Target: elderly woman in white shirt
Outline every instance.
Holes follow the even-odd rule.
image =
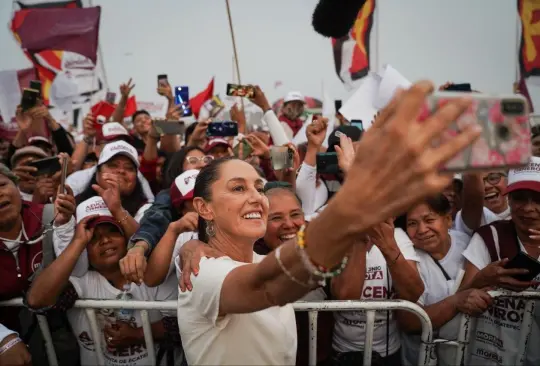
[[[178,301],[179,326],[188,364],[226,364],[276,365],[295,364],[296,334],[293,308],[290,304],[320,284],[322,280],[333,277],[342,271],[347,262],[346,255],[357,242],[356,238],[368,229],[405,209],[425,195],[430,195],[441,190],[449,183],[449,179],[439,174],[438,167],[477,138],[479,130],[472,126],[440,147],[424,148],[469,106],[469,100],[460,99],[445,105],[425,122],[419,123],[416,118],[427,94],[433,90],[431,83],[421,82],[404,92],[398,94],[363,138],[343,186],[326,208],[305,230],[300,230],[296,240],[288,241],[263,258],[253,254],[253,244],[265,233],[269,201],[263,195],[263,181],[252,166],[242,161],[231,159],[215,161],[201,170],[197,178],[193,203],[199,215],[199,237],[211,247],[223,253],[223,258],[202,258],[198,275],[192,277],[193,291],[180,293]]]

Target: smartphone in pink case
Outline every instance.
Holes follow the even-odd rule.
[[[459,117],[441,137],[438,141],[434,141],[435,146],[456,135],[465,127],[471,124],[479,124],[482,128],[482,132],[479,138],[470,146],[445,164],[442,170],[453,172],[476,170],[506,169],[527,165],[531,156],[531,139],[528,106],[525,98],[520,95],[511,95],[497,96],[478,93],[444,92],[436,92],[428,98],[419,117],[420,121],[426,120],[451,99],[467,97],[472,98],[472,103],[468,110]]]

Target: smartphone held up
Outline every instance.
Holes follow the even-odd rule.
[[[252,86],[248,85],[230,84],[231,83],[227,84],[226,94],[229,96],[233,96],[249,98],[253,98],[255,94],[255,88]]]
[[[471,124],[478,124],[482,131],[480,137],[470,146],[449,161],[442,167],[442,171],[457,172],[475,170],[508,169],[526,165],[531,157],[531,141],[528,106],[525,98],[520,95],[494,96],[478,93],[466,93],[466,96],[472,100],[470,107],[444,132],[440,138],[432,142],[435,146],[440,145],[457,134]],[[419,121],[426,120],[449,101],[456,98],[464,98],[465,92],[436,92],[428,98],[419,117]]]
[[[189,103],[189,87],[187,86],[178,86],[174,88],[175,96],[175,104],[181,106],[182,110],[182,115],[185,116],[191,116],[192,112],[191,107]]]

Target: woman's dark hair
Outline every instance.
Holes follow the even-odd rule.
[[[220,175],[220,169],[223,164],[233,160],[239,160],[231,157],[227,157],[214,160],[211,162],[200,171],[196,179],[193,197],[200,197],[206,201],[211,201],[211,185],[218,180]],[[206,230],[206,221],[199,215],[198,224],[198,236],[199,240],[206,243],[209,239]]]
[[[186,129],[184,133],[184,141],[185,145],[187,145],[190,138],[196,127],[198,123],[199,122],[193,122],[193,123],[189,125]]]
[[[189,153],[194,150],[197,150],[203,153],[205,152],[201,148],[194,146],[188,146],[168,156],[165,161],[163,166],[162,173],[162,189],[166,189],[170,188],[174,181],[178,176],[184,172],[183,165],[185,159],[188,154]]]
[[[122,196],[121,199],[122,206],[133,218],[139,209],[147,202],[147,198],[144,193],[142,186],[138,178],[136,178],[136,184],[134,189],[132,193],[128,196]],[[101,167],[98,167],[84,191],[75,197],[77,205],[85,201],[90,198],[94,197],[98,195],[92,187],[93,183],[97,185],[97,174]]]
[[[441,216],[450,215],[452,210],[452,206],[446,196],[441,193],[437,195],[425,199],[422,203],[427,205],[431,210]],[[394,226],[401,228],[406,231],[407,213],[406,213],[396,218],[394,222]]]

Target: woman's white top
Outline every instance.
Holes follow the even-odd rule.
[[[203,258],[200,263],[200,268],[198,276],[190,275],[194,291],[179,292],[178,301],[178,323],[188,365],[294,365],[296,360],[297,336],[294,310],[291,304],[280,307],[276,306],[252,313],[218,316],[222,285],[229,272],[245,263],[235,261],[228,257]],[[254,254],[254,262],[258,262],[265,257]],[[176,274],[180,274],[179,267]]]
[[[451,244],[450,248],[445,257],[438,261],[450,279],[448,281],[442,271],[437,265],[435,261],[428,253],[421,250],[417,250],[417,254],[419,258],[417,265],[421,278],[424,284],[424,292],[417,302],[422,306],[427,306],[432,305],[441,301],[453,294],[455,289],[455,283],[463,266],[465,259],[462,254],[469,244],[470,237],[464,233],[453,230],[450,230]],[[413,335],[402,333],[402,350],[404,365],[417,365],[420,346],[420,337],[417,335]],[[447,339],[456,339],[459,323],[454,320],[446,324],[451,325],[451,329],[445,327],[445,333],[452,333],[452,336]]]
[[[317,178],[317,172],[316,167],[305,164],[307,163],[302,163],[296,181],[296,192],[302,203],[302,208],[305,215],[307,216],[312,214],[325,204],[328,199],[328,190],[323,181]],[[319,181],[319,185],[317,186],[317,181]]]
[[[510,208],[509,207],[504,211],[498,214],[497,214],[485,207],[483,209],[480,226],[483,226],[499,220],[510,220],[511,218]],[[456,215],[454,222],[453,229],[464,233],[470,236],[474,235],[473,234],[473,230],[467,227],[465,223],[462,218],[462,209]]]

